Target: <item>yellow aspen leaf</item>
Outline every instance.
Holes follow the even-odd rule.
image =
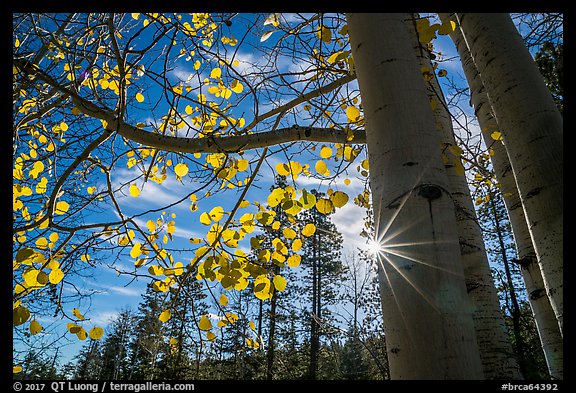
[[[211,331],[208,331],[206,334],[206,336],[207,340],[212,341],[214,341],[216,339],[216,335]]]
[[[445,77],[447,75],[447,71],[443,69],[442,69],[438,71],[437,75],[440,77]]]
[[[344,52],[342,51],[338,51],[334,53],[327,59],[328,64],[329,63],[335,63],[339,61],[340,59],[340,58]]]
[[[234,80],[231,85],[231,90],[236,93],[240,93],[242,92],[244,87],[243,86],[238,80]]]
[[[198,324],[200,330],[207,331],[211,329],[212,328],[212,324],[210,320],[207,315],[203,315],[200,319],[199,324],[199,326]]]
[[[184,177],[188,172],[189,170],[187,164],[182,163],[178,163],[174,168],[174,170],[177,176],[180,178]]]
[[[77,325],[74,323],[68,323],[67,325],[67,329],[70,333],[75,334],[79,332],[81,328],[81,327]]]
[[[283,163],[280,163],[275,166],[275,167],[278,174],[282,176],[288,176],[290,173],[290,168],[287,164]]]
[[[248,287],[249,282],[245,277],[241,277],[237,280],[239,281],[234,285],[234,289],[238,291],[241,291]]]
[[[503,139],[501,132],[497,131],[495,131],[490,134],[491,138],[497,141],[502,141]]]
[[[76,334],[79,340],[85,340],[88,336],[88,335],[84,328],[80,327],[80,329]]]
[[[22,275],[23,278],[27,287],[32,288],[40,287],[44,285],[47,281],[42,284],[43,278],[39,275],[44,274],[46,274],[36,269],[31,268],[31,269],[26,270]]]
[[[211,220],[216,222],[221,220],[223,216],[224,212],[223,208],[221,206],[217,206],[212,209],[209,214]]]
[[[164,310],[159,316],[159,320],[164,323],[171,319],[171,311],[169,310]]]
[[[33,167],[29,172],[29,177],[35,179],[38,177],[39,173],[43,171],[45,167],[42,161],[36,161],[33,166]]]
[[[140,13],[131,13],[131,15],[133,19],[138,20],[140,15]]]
[[[246,159],[239,159],[236,164],[237,170],[240,172],[247,170],[249,165],[249,161]],[[244,201],[241,203],[243,203],[248,201]],[[240,207],[242,207],[241,205]],[[249,205],[249,202],[248,203]]]
[[[57,232],[54,232],[50,234],[49,239],[52,242],[56,242],[59,238],[59,236]]]
[[[343,192],[339,191],[335,191],[330,197],[330,201],[331,200],[333,205],[337,208],[341,208],[342,207],[348,202],[349,198],[347,194]]]
[[[156,225],[154,221],[150,220],[148,220],[146,224],[147,226],[148,232],[153,233],[156,229]]]
[[[219,302],[221,306],[227,306],[228,303],[228,299],[226,295],[225,294],[221,294],[219,298]]]
[[[72,314],[80,320],[85,320],[85,318],[80,312],[78,309],[79,308],[74,308],[73,307]]]
[[[345,178],[347,179],[343,179],[345,180],[343,181],[345,185],[350,185],[351,182],[349,178]]]
[[[331,157],[332,155],[332,150],[330,147],[324,146],[321,149],[320,154],[321,158],[327,159]]]
[[[300,163],[295,161],[290,161],[289,164],[292,175],[296,175],[300,173],[302,171],[302,167]]]
[[[301,262],[301,256],[298,254],[294,254],[289,257],[288,257],[286,262],[290,267],[295,268],[299,266]]]
[[[23,371],[23,370],[22,366],[16,365],[18,366],[13,366],[13,374],[17,374]]]
[[[46,192],[47,190],[47,184],[48,180],[46,177],[42,177],[40,181],[36,186],[35,190],[37,194],[42,194]]]
[[[95,192],[97,188],[94,186],[90,187],[89,187],[86,189],[89,195],[91,195]]]
[[[94,340],[98,340],[103,337],[104,333],[104,330],[100,327],[95,327],[91,329],[89,333],[89,337]]]
[[[326,214],[326,215],[332,213],[334,209],[334,206],[331,200],[323,198],[322,198],[317,201],[315,206],[319,213]]]
[[[57,268],[54,269],[53,268],[49,275],[49,280],[51,284],[55,285],[62,281],[64,274],[61,269]]]
[[[26,307],[20,306],[21,307],[14,308],[13,311],[13,322],[14,326],[18,326],[21,325],[27,321],[30,317],[30,313],[28,309]]]
[[[43,328],[38,321],[34,320],[30,322],[30,324],[29,329],[31,334],[34,335],[38,334]]]
[[[138,92],[135,97],[137,101],[141,103],[142,102],[144,101],[144,95],[142,93]]]
[[[205,212],[200,215],[200,219],[199,219],[202,224],[206,225],[210,225],[211,223],[210,215],[207,213]]]
[[[310,209],[315,206],[316,202],[317,201],[315,196],[311,193],[310,193],[305,190],[303,190],[303,192],[302,196],[299,200],[300,203],[303,209]]]
[[[276,290],[281,291],[282,291],[286,288],[287,282],[285,278],[280,275],[275,275],[273,279],[273,283]]]
[[[356,122],[359,118],[360,117],[360,113],[359,109],[354,106],[348,106],[346,110],[346,114],[350,122]]]
[[[309,223],[302,229],[301,234],[307,237],[308,237],[312,236],[315,232],[316,231],[316,227],[313,223]]]
[[[155,265],[151,265],[148,269],[148,271],[151,275],[158,276],[162,275],[164,274],[164,270],[161,266]]]
[[[288,228],[288,227],[283,229],[283,234],[286,239],[294,239],[297,235],[296,230],[295,232],[292,228]]]
[[[295,239],[292,243],[292,250],[295,252],[299,251],[302,247],[303,243],[301,239],[297,238],[299,239]]]
[[[63,122],[60,125],[61,132],[62,131],[66,131],[68,130],[68,126],[67,123]]]
[[[139,257],[142,253],[142,249],[141,248],[142,244],[137,242],[138,243],[135,243],[130,252],[130,256],[135,259]]]
[[[210,77],[214,79],[220,78],[221,76],[221,69],[217,67],[217,68],[212,69],[210,73]]]
[[[129,189],[129,194],[133,197],[138,197],[140,194],[140,190],[137,185],[133,184],[132,184]]]
[[[320,174],[326,176],[330,175],[329,174],[327,166],[325,162],[321,160],[318,160],[315,165],[315,170]]]
[[[253,290],[256,297],[261,300],[267,300],[270,296],[270,281],[268,277],[267,278],[264,274],[257,277],[254,281],[254,288]]]
[[[48,245],[48,241],[46,238],[42,237],[38,239],[37,239],[35,243],[36,247],[40,249],[45,249]]]

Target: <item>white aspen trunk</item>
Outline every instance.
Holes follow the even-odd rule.
[[[490,105],[481,81],[458,27],[450,36],[457,48],[470,89],[471,104],[474,108],[486,146],[492,148],[493,152],[491,160],[504,200],[508,214],[516,246],[517,254],[530,303],[550,375],[552,379],[563,379],[563,341],[555,315],[548,299],[540,270],[538,265],[516,185],[509,162],[505,146],[498,141],[494,141],[491,136],[492,132],[500,130],[498,124],[492,115]],[[456,19],[447,14],[439,14],[443,22]]]
[[[502,134],[514,175],[520,198],[548,296],[562,334],[563,330],[563,136],[563,121],[545,84],[532,58],[508,14],[456,14],[465,41],[481,79]]]
[[[483,379],[482,369],[460,257],[454,207],[447,190],[447,180],[438,145],[438,138],[425,87],[404,21],[411,16],[407,14],[347,14],[351,48],[354,57],[364,112],[376,233],[383,249],[379,257],[379,280],[391,379]]]
[[[407,27],[412,37],[412,42],[421,69],[427,68],[432,76],[427,83],[427,91],[430,102],[434,102],[435,126],[438,132],[437,136],[444,153],[449,192],[454,203],[462,264],[469,298],[471,303],[473,320],[485,378],[490,379],[522,379],[521,375],[500,309],[498,294],[493,280],[481,230],[478,221],[468,185],[459,156],[450,151],[449,146],[457,146],[452,125],[451,117],[442,91],[437,79],[427,50],[420,45],[416,30],[415,19],[408,22]],[[456,166],[460,166],[462,172],[456,171]]]

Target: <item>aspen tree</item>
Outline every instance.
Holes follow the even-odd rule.
[[[488,14],[456,14],[464,40],[481,79],[505,144],[528,226],[548,296],[562,333],[563,308],[563,120],[539,71],[509,15],[492,13]]]
[[[494,117],[482,82],[468,51],[466,44],[458,28],[449,34],[458,51],[466,78],[469,84],[471,104],[474,108],[485,144],[492,152],[490,159],[504,199],[516,245],[517,255],[532,311],[537,328],[550,375],[553,379],[563,379],[563,341],[555,316],[545,292],[545,288],[524,214],[515,181],[508,158],[505,145],[498,139],[500,128]],[[455,21],[454,16],[449,14],[439,14],[444,23],[449,20]]]
[[[454,207],[447,190],[448,182],[440,154],[434,120],[426,90],[404,21],[411,17],[407,14],[347,14],[351,48],[355,62],[365,119],[376,234],[382,248],[379,271],[383,312],[391,379],[481,379],[483,374],[461,263]]]
[[[412,36],[414,48],[420,63],[420,68],[427,83],[428,96],[435,116],[435,123],[447,171],[448,187],[455,208],[460,250],[468,294],[473,312],[474,325],[483,366],[484,374],[487,379],[520,379],[519,367],[513,356],[513,351],[500,310],[498,295],[491,272],[482,235],[460,157],[462,150],[456,142],[450,114],[427,49],[417,40],[426,29],[417,29],[418,20],[408,21],[407,26]]]

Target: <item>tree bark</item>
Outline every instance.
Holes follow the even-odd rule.
[[[473,312],[474,325],[485,378],[490,379],[521,379],[518,367],[500,310],[498,295],[491,272],[481,230],[460,159],[449,147],[457,145],[447,104],[435,74],[428,52],[420,45],[414,19],[406,24],[412,37],[412,44],[420,63],[421,70],[425,67],[429,70],[430,76],[427,86],[429,100],[434,103],[435,126],[438,132],[438,138],[444,152],[449,191],[455,206],[456,217],[461,257],[467,289]],[[462,167],[462,173],[456,170],[457,166]]]
[[[363,104],[370,166],[370,180],[377,238],[384,251],[379,257],[379,276],[391,379],[483,379],[482,368],[461,264],[454,207],[447,190],[448,182],[438,147],[438,139],[426,90],[404,21],[411,17],[404,14],[347,14],[350,39]]]
[[[546,291],[526,221],[517,187],[510,165],[506,148],[500,141],[496,141],[491,137],[492,133],[500,129],[496,120],[493,116],[489,101],[479,75],[471,58],[466,44],[459,29],[457,28],[450,35],[458,51],[470,90],[470,100],[475,112],[481,131],[486,146],[491,148],[493,153],[490,159],[503,196],[515,241],[518,259],[535,321],[551,378],[556,379],[563,379],[563,341],[554,312],[546,295]],[[456,21],[454,16],[449,14],[439,14],[443,22],[450,20]]]
[[[548,296],[562,334],[563,328],[563,131],[563,121],[533,59],[524,44],[509,14],[455,14],[464,38],[481,79],[502,134],[518,189],[520,198]]]

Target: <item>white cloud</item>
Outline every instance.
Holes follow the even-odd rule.
[[[360,234],[364,226],[364,222],[363,219],[366,214],[365,209],[359,207],[350,201],[344,206],[336,210],[334,214],[332,214],[331,219],[336,226],[343,237],[343,253],[355,252],[357,248],[366,249],[366,239],[360,236]]]
[[[114,311],[106,310],[102,310],[90,315],[90,322],[97,326],[104,327],[106,326],[114,320],[117,319],[121,311],[118,310]]]

